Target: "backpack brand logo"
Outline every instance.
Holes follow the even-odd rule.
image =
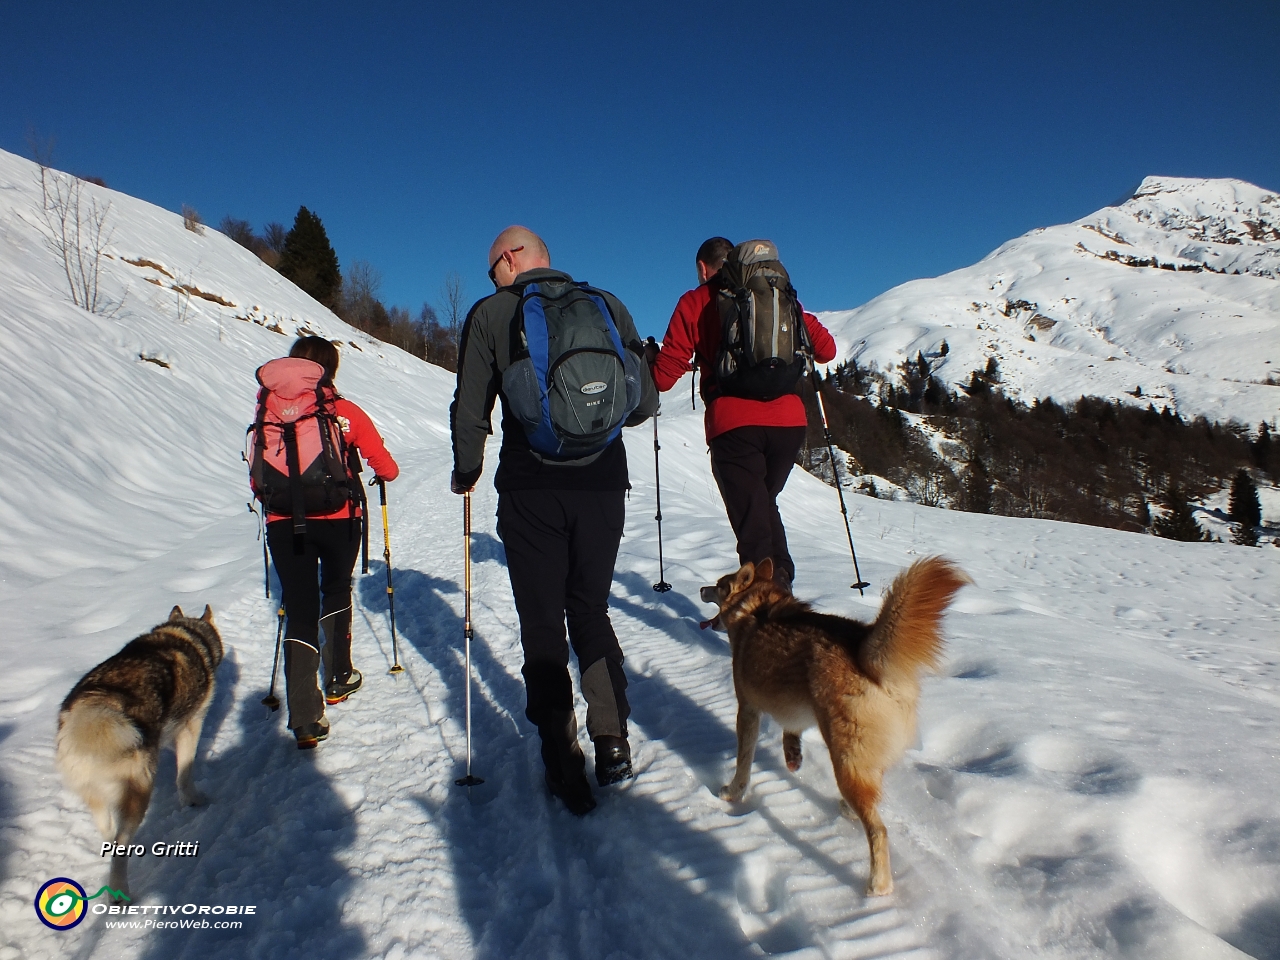
[[[281,408],[280,413],[282,417],[292,418],[296,416],[300,408],[296,405]]]
[[[768,252],[768,247],[763,244],[757,244],[754,249],[753,254],[763,254]]]
[[[583,385],[580,389],[582,394],[589,395],[597,394],[606,390],[608,385],[602,381],[594,381]]]

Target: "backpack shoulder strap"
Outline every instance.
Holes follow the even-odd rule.
[[[514,284],[507,288],[517,296],[518,300],[509,325],[509,351],[508,355],[512,363],[529,355],[529,352],[525,330],[524,307],[529,297],[538,295],[537,288],[531,293],[527,292],[529,287],[536,287],[536,281],[529,281],[521,284]]]
[[[586,281],[576,283],[578,287],[596,303],[608,324],[609,332],[618,356],[623,358],[625,346],[613,310],[609,307],[605,291],[590,286]]]

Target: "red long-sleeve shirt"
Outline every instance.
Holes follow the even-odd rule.
[[[376,475],[386,481],[397,479],[399,472],[398,465],[386,448],[383,440],[369,416],[357,404],[338,396],[333,404],[346,444],[354,446]],[[349,515],[348,507],[344,506],[331,514],[307,518],[320,520],[337,519],[346,519]],[[267,522],[289,518],[283,514],[268,513]],[[357,505],[355,515],[360,516],[361,511]]]
[[[721,319],[709,284],[703,284],[681,296],[674,311],[653,367],[655,383],[660,391],[668,391],[690,369],[690,360],[696,357],[700,376],[714,380],[713,364],[721,342]],[[730,430],[745,426],[805,426],[807,421],[803,402],[797,394],[789,394],[768,402],[727,396],[716,397],[707,402],[704,420],[707,441]],[[833,337],[812,314],[805,312],[804,319],[817,363],[827,363],[835,358],[837,348]]]

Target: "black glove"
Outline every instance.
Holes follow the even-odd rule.
[[[472,492],[474,484],[466,486],[461,485],[457,478],[456,472],[451,472],[450,481],[450,488],[452,493],[461,495]]]
[[[649,336],[644,343],[645,356],[651,366],[656,360],[660,352],[660,348],[653,336]]]

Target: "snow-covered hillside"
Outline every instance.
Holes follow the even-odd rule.
[[[1085,394],[1171,408],[1182,415],[1224,420],[1233,417],[1253,427],[1280,412],[1280,196],[1241,181],[1148,177],[1130,199],[1072,223],[1038,229],[1005,244],[978,263],[943,276],[904,284],[853,310],[822,315],[839,342],[842,357],[887,370],[923,352],[944,382],[957,387],[996,356],[1006,392],[1029,401],[1048,396],[1068,403]]]
[[[861,827],[840,819],[830,763],[813,733],[799,774],[785,771],[777,725],[766,723],[748,800],[732,808],[714,794],[733,766],[735,704],[726,643],[699,627],[698,587],[732,567],[733,544],[708,467],[700,422],[679,386],[660,423],[667,593],[659,595],[652,428],[627,434],[633,486],[611,606],[631,681],[636,780],[599,793],[600,807],[579,821],[544,794],[536,734],[524,719],[517,621],[493,523],[495,438],[474,504],[475,770],[487,783],[469,795],[453,785],[465,761],[461,502],[448,492],[450,375],[355,333],[223,236],[186,232],[178,215],[89,186],[112,203],[117,231],[104,279],[120,310],[110,319],[73,308],[38,226],[36,167],[0,153],[0,392],[6,398],[0,514],[3,679],[0,689],[0,960],[59,958],[673,958],[1174,958],[1280,957],[1280,630],[1280,550],[1176,543],[1069,524],[955,513],[849,495],[860,568],[874,588],[859,598],[833,489],[796,472],[780,500],[798,562],[797,591],[824,610],[869,618],[894,574],[920,555],[945,553],[973,576],[948,620],[948,664],[924,685],[919,743],[887,778],[884,804],[897,888],[889,899],[865,900],[867,853]],[[280,716],[259,705],[271,671],[276,605],[262,596],[262,559],[239,456],[258,363],[282,353],[300,328],[343,342],[339,387],[372,413],[403,469],[389,490],[402,675],[393,678],[384,568],[357,579],[354,654],[366,687],[331,713],[333,736],[314,753],[297,752]],[[52,750],[58,705],[77,677],[180,604],[196,610],[211,602],[228,648],[195,770],[210,805],[178,810],[169,755],[138,843],[200,841],[198,857],[135,859],[130,876],[141,905],[256,905],[239,929],[117,929],[95,914],[67,933],[43,927],[32,903],[46,879],[69,876],[95,892],[107,873],[89,815],[55,775]],[[181,319],[176,281],[230,303],[194,298]]]

